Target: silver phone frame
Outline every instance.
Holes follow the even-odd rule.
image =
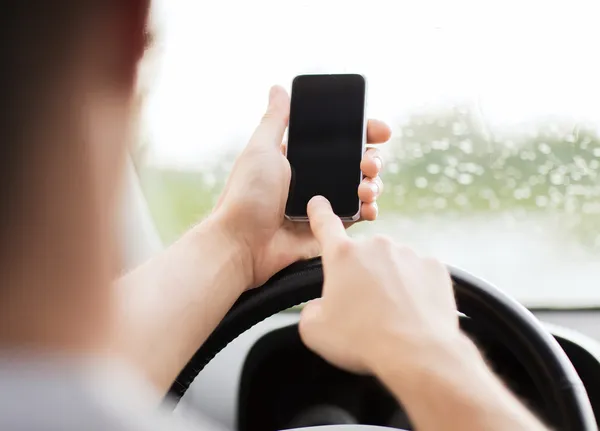
[[[293,95],[293,82],[300,76],[316,76],[347,75],[358,75],[363,78],[365,85],[363,115],[363,132],[361,150],[361,157],[365,154],[367,142],[367,126],[368,122],[367,111],[368,81],[364,74],[352,73],[333,73],[329,74],[319,73],[307,74],[298,75],[293,79],[290,94],[290,106],[291,106]],[[361,202],[357,189],[358,208],[357,212],[352,216],[348,217],[340,217],[340,220],[344,222],[355,222],[359,220],[362,206],[362,200]],[[295,222],[309,222],[309,217],[299,217],[289,216],[284,212],[285,219]],[[359,166],[360,184],[364,178],[362,171]],[[285,154],[286,160],[289,146],[289,140],[285,148]]]

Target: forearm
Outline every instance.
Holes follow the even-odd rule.
[[[214,329],[237,298],[249,285],[248,263],[241,247],[211,218],[194,228],[164,252],[121,279],[117,284],[121,314],[117,330],[119,351],[137,367],[161,390],[166,391],[186,363]]]
[[[416,428],[424,431],[440,429],[462,431],[476,430],[501,431],[508,430],[547,431],[540,421],[517,400],[487,366],[474,345],[465,337],[461,337],[457,342],[443,346],[433,346],[418,353],[412,360],[398,360],[411,354],[391,347],[374,362],[374,368],[377,375],[401,401]]]

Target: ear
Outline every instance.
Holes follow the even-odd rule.
[[[148,23],[150,10],[150,0],[128,0],[131,5],[131,28],[133,39],[136,44],[132,47],[134,56],[138,61],[141,59],[149,41],[149,27]]]
[[[124,46],[126,48],[124,53],[127,57],[124,64],[126,68],[125,72],[128,79],[134,81],[137,75],[137,67],[144,54],[149,42],[149,35],[148,22],[150,10],[150,0],[120,0],[122,5],[122,30]]]

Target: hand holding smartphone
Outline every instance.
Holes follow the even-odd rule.
[[[292,85],[291,105],[289,123],[287,151],[286,155],[291,166],[292,174],[290,189],[285,214],[288,219],[295,221],[308,221],[306,209],[308,202],[313,196],[320,195],[326,197],[331,203],[334,213],[344,221],[356,221],[360,216],[361,203],[358,194],[358,187],[362,179],[360,165],[366,142],[366,79],[360,74],[334,74],[332,75],[300,75],[295,78]]]

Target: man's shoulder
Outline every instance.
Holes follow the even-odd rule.
[[[0,363],[0,430],[28,431],[33,429],[42,430],[137,431],[221,431],[212,424],[190,421],[162,410],[158,407],[160,398],[141,382],[136,380],[131,374],[119,367],[104,367],[92,368],[63,364],[37,363],[35,367],[30,364],[4,363]]]

